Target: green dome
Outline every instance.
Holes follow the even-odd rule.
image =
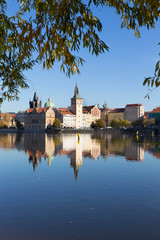
[[[50,99],[49,97],[48,102],[45,103],[44,107],[50,108],[51,106],[51,108],[55,107],[54,103],[51,101],[51,97]]]

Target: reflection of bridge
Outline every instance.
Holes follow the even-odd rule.
[[[0,135],[0,147],[5,149],[14,148],[20,149],[25,151],[29,157],[29,162],[33,164],[33,169],[35,170],[38,164],[41,163],[41,159],[44,158],[50,166],[54,156],[59,155],[65,155],[69,156],[70,160],[70,166],[74,168],[75,179],[78,175],[78,170],[82,165],[84,157],[90,159],[97,159],[100,155],[105,157],[110,156],[118,155],[123,156],[128,160],[142,161],[144,157],[144,148],[143,144],[135,141],[131,138],[127,138],[124,136],[115,137],[106,135],[100,137],[94,136],[90,134],[82,134],[78,140],[78,134],[62,134],[58,135],[40,134],[26,134],[22,135],[10,134]]]

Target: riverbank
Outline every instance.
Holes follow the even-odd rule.
[[[47,129],[44,131],[40,130],[42,131],[31,130],[29,131],[23,130],[19,130],[15,128],[1,128],[0,130],[0,134],[9,133],[49,133],[54,133],[73,134],[75,133],[86,134],[96,133],[101,134],[111,134],[115,135],[124,134],[130,135],[147,136],[156,136],[160,138],[160,128],[159,126],[157,127],[147,127],[145,128],[141,127],[123,128],[112,128],[94,129]]]

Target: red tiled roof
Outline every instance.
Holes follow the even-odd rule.
[[[160,107],[156,107],[158,108],[154,108],[151,112],[152,113],[156,113],[160,112]]]
[[[125,108],[117,108],[109,112],[111,113],[115,113],[124,112],[125,110]]]
[[[142,106],[142,104],[127,104],[126,107],[138,106]]]
[[[11,116],[10,114],[11,118],[15,118],[16,116],[16,114],[12,114]]]
[[[58,108],[58,110],[61,114],[66,115],[73,115],[73,113],[66,108]]]
[[[38,113],[42,113],[44,111],[45,112],[49,109],[46,107],[42,108],[36,108],[36,109]],[[34,110],[34,108],[31,108],[27,110],[27,113],[32,113]]]
[[[91,113],[91,110],[97,105],[93,105],[91,106],[84,106],[83,109],[83,113]],[[97,108],[99,109],[98,106]]]
[[[12,114],[6,112],[6,113],[1,113],[0,114],[0,118],[2,118],[3,119],[5,115],[7,113],[7,114],[11,117],[9,118],[12,118],[16,117],[16,114]]]

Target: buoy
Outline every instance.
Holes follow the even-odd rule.
[[[80,141],[80,134],[78,132],[78,144]]]

